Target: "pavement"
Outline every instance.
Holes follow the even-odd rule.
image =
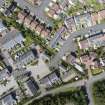
[[[35,14],[37,18],[38,17],[40,20],[44,21],[44,22],[49,24],[49,19],[45,13],[44,11],[46,7],[47,7],[51,0],[42,0],[42,2],[40,6],[36,6],[31,4],[28,2],[27,1],[29,0],[15,0],[19,5],[21,8],[25,9],[27,6],[28,8],[32,14]]]

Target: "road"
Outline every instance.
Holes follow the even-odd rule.
[[[94,32],[99,31],[105,28],[105,24],[99,24],[101,25],[96,25],[85,29],[79,30],[81,31],[77,31],[75,32],[70,34],[70,36],[67,40],[63,45],[60,50],[57,54],[58,55],[54,55],[56,56],[51,60],[50,66],[58,67],[58,63],[65,53],[68,52],[75,51],[75,47],[76,47],[73,41],[74,38],[80,35],[83,35],[90,34],[91,29],[93,33]]]
[[[28,2],[27,1],[29,0],[15,0],[19,5],[21,8],[25,9],[25,7],[28,7],[31,13],[36,15],[36,18],[37,16],[40,20],[44,21],[44,22],[49,24],[49,20],[47,16],[44,11],[46,7],[47,7],[51,0],[42,0],[42,2],[40,6],[36,6],[32,5]]]

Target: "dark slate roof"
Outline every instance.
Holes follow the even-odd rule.
[[[27,81],[26,82],[28,87],[32,93],[32,94],[36,94],[36,93],[39,88],[37,84],[34,80],[30,79]]]

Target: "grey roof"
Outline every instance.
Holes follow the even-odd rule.
[[[0,9],[4,3],[4,0],[0,0]]]
[[[0,71],[0,81],[4,79],[2,78],[5,78],[9,76],[9,73],[7,69],[6,68]]]
[[[27,85],[30,90],[32,94],[35,94],[39,88],[37,84],[34,80],[28,79],[30,80],[26,81]]]
[[[33,57],[34,58],[35,57],[32,51],[30,51],[32,50],[28,51],[22,55],[18,58],[16,59],[16,63],[21,62],[23,59],[24,61],[28,59],[27,58]]]
[[[20,45],[23,40],[24,42],[24,39],[22,35],[19,31],[15,30],[8,32],[5,36],[0,39],[0,43],[5,49],[9,49],[14,47],[18,42]]]
[[[2,104],[5,105],[13,105],[14,101],[14,100],[11,94],[6,96],[2,99]]]
[[[6,37],[3,37],[0,41],[0,43],[4,44],[16,38],[17,36],[18,39],[19,41],[20,36],[22,36],[20,32],[16,30],[14,30],[9,32],[4,36]],[[19,38],[18,38],[18,37],[19,37]]]
[[[3,24],[1,19],[0,22],[0,32],[4,31],[6,28]]]

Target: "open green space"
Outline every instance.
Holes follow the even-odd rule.
[[[95,105],[105,105],[105,80],[100,80],[102,81],[99,81],[95,83],[94,82],[93,89],[93,94]]]

